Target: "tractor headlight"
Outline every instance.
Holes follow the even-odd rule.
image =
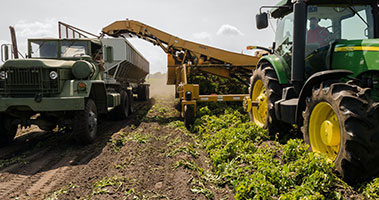
[[[49,75],[50,79],[54,80],[58,78],[58,73],[55,71],[51,71]]]
[[[8,76],[7,72],[3,71],[1,71],[0,74],[0,79],[4,80],[8,78]]]

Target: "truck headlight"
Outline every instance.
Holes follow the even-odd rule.
[[[52,80],[54,80],[58,78],[58,73],[55,71],[51,71],[49,75]]]
[[[8,76],[7,72],[3,71],[1,71],[0,74],[0,79],[4,80],[8,78]]]

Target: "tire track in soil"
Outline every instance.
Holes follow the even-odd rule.
[[[10,177],[10,179],[0,182],[0,199],[7,199],[13,194],[17,193],[18,189],[19,188],[28,183],[28,179],[29,179],[35,174],[39,171],[46,167],[51,160],[51,158],[54,158],[55,153],[48,150],[50,149],[46,149],[38,152],[29,156],[26,160],[28,161],[32,161],[30,164],[26,165],[15,164],[6,168],[1,171],[2,176]]]
[[[87,146],[81,146],[76,143],[71,144],[68,133],[63,136],[55,133],[49,133],[41,131],[35,132],[35,128],[29,133],[26,131],[14,141],[14,143],[2,148],[0,154],[0,159],[11,159],[17,156],[22,157],[22,162],[15,163],[0,169],[0,199],[10,199],[14,198],[23,199],[41,199],[47,194],[52,192],[56,185],[66,181],[65,178],[68,176],[78,176],[81,172],[92,159],[96,158],[112,134],[131,122],[103,120],[105,121],[99,125],[99,131],[102,132],[95,143]],[[42,142],[42,147],[35,148],[39,142]],[[67,154],[67,148],[72,148],[71,152]],[[137,109],[143,105],[136,104]]]

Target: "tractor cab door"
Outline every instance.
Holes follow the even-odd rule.
[[[293,12],[277,20],[277,28],[275,38],[275,53],[282,57],[289,67],[291,64],[292,53],[293,39],[293,32],[294,16]]]

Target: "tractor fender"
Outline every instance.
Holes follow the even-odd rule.
[[[328,70],[324,71],[318,72],[314,74],[309,78],[307,80],[303,86],[300,92],[298,103],[296,110],[296,119],[297,124],[303,124],[302,113],[305,109],[306,105],[306,97],[311,96],[312,94],[312,89],[315,85],[319,85],[322,81],[329,80],[337,80],[348,76],[353,74],[353,72],[349,70]]]
[[[286,72],[288,71],[289,73],[289,68],[288,66],[282,57],[279,56],[274,54],[270,54],[270,55],[263,56],[259,61],[258,63],[265,62],[269,62],[273,67],[275,71],[278,78],[279,84],[288,84],[289,82],[289,80]]]

